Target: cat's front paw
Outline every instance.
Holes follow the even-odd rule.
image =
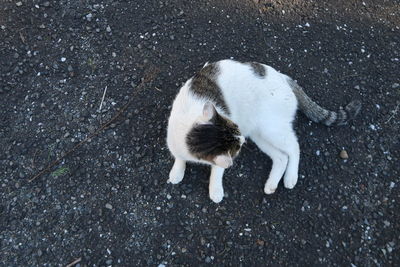
[[[184,171],[178,170],[177,170],[173,168],[170,172],[169,175],[169,180],[168,178],[167,183],[177,184],[181,182],[184,176]]]
[[[289,189],[293,189],[297,183],[298,179],[298,175],[297,174],[295,175],[290,175],[286,176],[285,174],[284,179],[284,184],[285,188]]]
[[[271,185],[266,184],[264,188],[265,195],[266,194],[272,194],[276,191],[277,187],[269,186]]]
[[[224,192],[222,188],[213,188],[215,189],[210,189],[209,194],[210,198],[213,202],[217,203],[221,202],[224,196]]]

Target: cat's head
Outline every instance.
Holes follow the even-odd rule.
[[[204,106],[202,115],[201,115],[188,133],[186,140],[190,153],[195,157],[201,160],[207,161],[211,164],[226,168],[230,167],[233,163],[233,158],[237,156],[245,140],[245,139],[241,134],[237,125],[227,118],[218,113],[213,104],[208,101]]]

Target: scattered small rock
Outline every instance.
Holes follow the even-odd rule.
[[[340,157],[340,158],[344,159],[348,159],[349,158],[348,154],[346,150],[342,150],[339,155]]]
[[[107,203],[105,206],[106,208],[111,210],[113,208],[111,204]]]
[[[21,5],[22,7],[22,2],[20,1],[18,2],[16,2],[16,6],[20,7]]]
[[[87,22],[88,20],[90,22],[92,19],[93,15],[90,13],[86,15]]]

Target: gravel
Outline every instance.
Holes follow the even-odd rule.
[[[80,258],[75,266],[186,265],[257,265],[400,266],[399,166],[400,98],[399,73],[400,11],[396,0],[280,1],[261,0],[227,1],[121,1],[117,0],[81,1],[5,1],[0,7],[0,171],[0,266],[65,266]],[[328,128],[311,122],[299,114],[295,124],[301,148],[300,179],[294,190],[285,190],[281,184],[274,195],[263,194],[263,186],[271,166],[271,161],[249,142],[223,180],[227,196],[218,206],[208,199],[208,167],[189,165],[182,184],[173,186],[166,183],[172,160],[165,143],[166,125],[171,104],[178,88],[206,62],[230,57],[245,61],[259,61],[269,64],[297,80],[312,98],[322,105],[334,110],[356,98],[364,102],[361,114],[348,126]],[[135,95],[132,104],[110,127],[62,160],[47,173],[30,182],[32,176],[92,133],[115,115],[130,98],[147,71],[155,67],[161,70],[156,78]],[[344,147],[349,156],[345,161],[338,154]],[[107,89],[100,113],[98,111],[106,85]]]

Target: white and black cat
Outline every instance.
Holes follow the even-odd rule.
[[[168,182],[175,184],[179,183],[184,177],[186,162],[196,162],[211,165],[211,172],[209,186],[209,194],[211,199],[218,204],[224,196],[222,181],[224,170],[233,164],[233,159],[239,152],[242,145],[247,137],[251,138],[264,153],[271,157],[273,164],[264,188],[266,194],[274,193],[283,175],[285,188],[291,189],[297,184],[300,149],[292,124],[298,107],[311,121],[323,123],[328,126],[345,124],[349,120],[355,117],[361,108],[361,102],[353,101],[344,108],[337,112],[329,111],[321,107],[311,100],[297,83],[287,76],[266,65],[254,62],[244,63],[232,60],[223,60],[212,64],[206,63],[200,71],[183,85],[174,101],[168,124],[167,142],[169,149],[175,158],[174,164],[170,172]]]

